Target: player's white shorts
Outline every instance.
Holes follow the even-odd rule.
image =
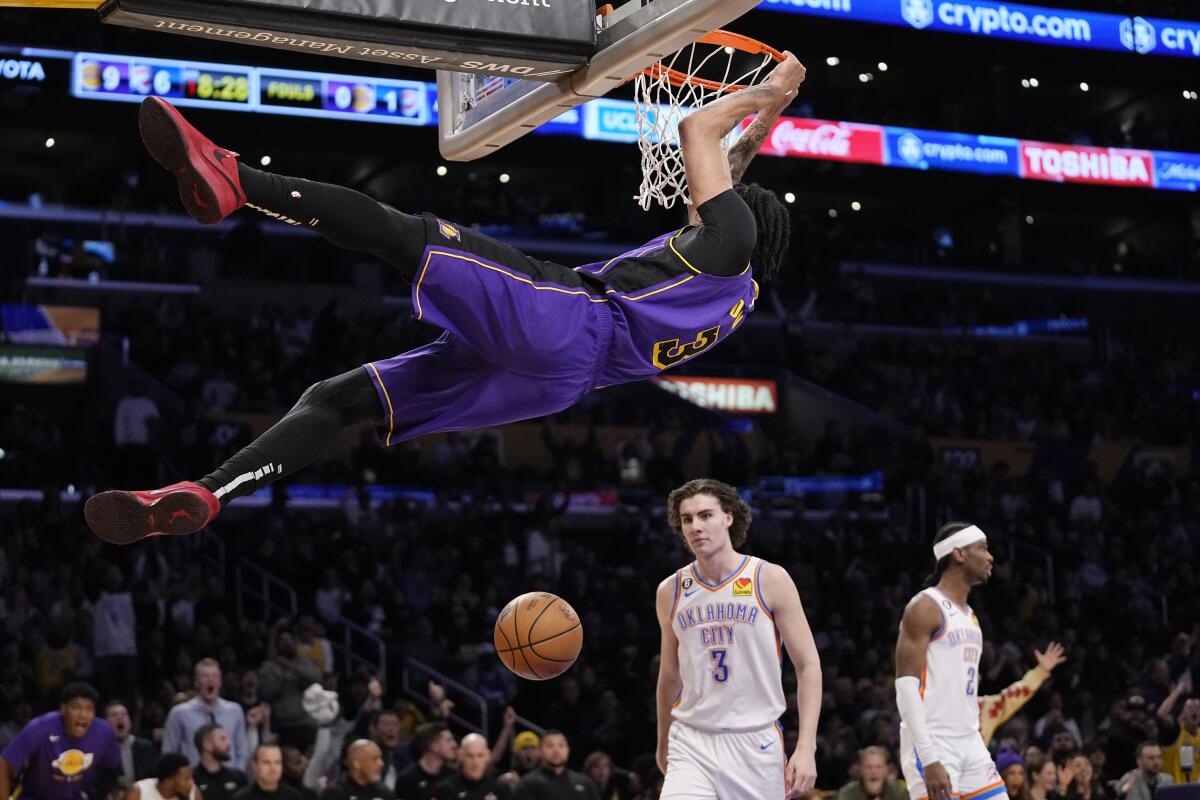
[[[980,735],[976,733],[961,737],[932,737],[934,746],[951,782],[951,797],[961,800],[1005,800],[1007,794],[1004,784]],[[926,800],[927,792],[923,778],[923,766],[920,762],[907,729],[901,727],[900,750],[901,766],[911,800]]]
[[[675,720],[669,731],[667,772],[660,800],[783,800],[786,792],[784,777],[786,758],[781,728],[776,724],[751,732],[707,732]]]

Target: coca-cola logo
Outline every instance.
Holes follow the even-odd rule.
[[[851,156],[853,131],[849,130],[838,124],[824,123],[809,127],[801,126],[790,120],[781,120],[770,135],[770,146],[777,152],[782,154],[797,153],[830,158],[847,158]]]

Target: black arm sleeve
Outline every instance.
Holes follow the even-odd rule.
[[[675,239],[675,248],[695,269],[708,274],[725,277],[738,275],[746,269],[757,238],[757,231],[754,216],[745,202],[732,188],[711,198],[696,209],[702,224]]]

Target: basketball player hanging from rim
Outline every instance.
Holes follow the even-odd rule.
[[[896,698],[901,717],[900,761],[911,800],[998,800],[1008,795],[979,731],[978,669],[983,639],[979,622],[967,602],[971,588],[989,579],[993,562],[985,534],[977,526],[954,521],[942,527],[934,539],[935,572],[926,581],[926,587],[909,602],[902,617],[896,651]]]
[[[340,247],[372,252],[399,269],[411,283],[414,317],[445,329],[436,342],[313,384],[281,421],[206,477],[150,491],[108,491],[91,497],[85,507],[85,519],[100,539],[124,545],[150,535],[191,533],[205,527],[226,503],[293,473],[317,459],[341,428],[370,420],[378,424],[387,445],[432,433],[494,426],[560,412],[597,387],[647,379],[712,347],[733,332],[753,309],[759,291],[754,277],[769,280],[779,268],[789,237],[789,214],[773,193],[755,185],[734,185],[805,77],[805,69],[790,53],[762,84],[735,92],[698,110],[681,125],[680,141],[697,224],[662,236],[613,260],[572,268],[531,258],[509,246],[429,214],[411,216],[347,188],[261,172],[236,161],[237,154],[214,145],[161,98],[147,98],[140,107],[139,128],[150,154],[176,177],[184,208],[199,222],[212,225],[246,205],[292,224],[309,226]],[[720,141],[736,125],[752,113],[759,116],[726,157]]]
[[[683,539],[696,560],[660,583],[655,601],[662,634],[660,665],[656,696],[658,728],[657,764],[666,776],[660,800],[776,800],[803,795],[813,788],[816,779],[815,748],[823,683],[818,652],[795,584],[784,568],[738,552],[746,540],[752,512],[733,487],[711,479],[692,480],[670,494],[667,505],[668,523]],[[783,652],[785,648],[796,669],[799,731],[795,752],[786,754],[779,719],[786,706],[782,685]]]

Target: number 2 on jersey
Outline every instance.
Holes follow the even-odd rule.
[[[725,662],[727,654],[727,649],[710,649],[710,659],[716,663],[712,673],[712,677],[715,682],[723,684],[728,681],[729,669]]]
[[[974,696],[976,693],[975,685],[976,675],[976,669],[973,667],[968,667],[967,673],[968,677],[966,688],[966,696]]]

